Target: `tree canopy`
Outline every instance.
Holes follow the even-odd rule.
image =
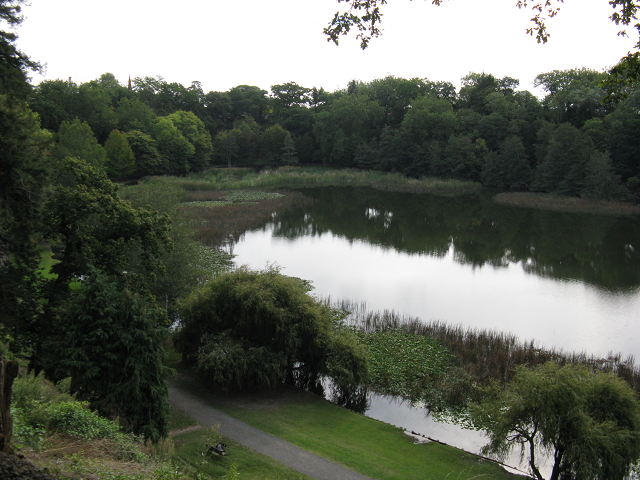
[[[556,363],[550,362],[534,369],[519,367],[513,379],[504,389],[497,387],[493,394],[477,409],[476,418],[491,440],[483,450],[501,458],[514,448],[520,448],[522,457],[527,457],[531,473],[539,480],[544,480],[539,468],[542,456],[548,456],[554,461],[550,480],[569,479],[620,480],[626,478],[632,465],[640,459],[640,404],[636,395],[627,383],[612,373],[594,373],[583,366],[570,364],[560,367]]]
[[[352,28],[357,30],[356,38],[360,41],[361,48],[366,49],[372,39],[380,36],[382,32],[379,27],[383,16],[381,9],[389,0],[337,0],[338,2],[347,4],[349,8],[347,12],[337,12],[329,24],[324,30],[328,40],[338,44],[340,37],[348,34]],[[518,0],[514,3],[517,8],[530,8],[533,14],[531,21],[534,25],[527,29],[526,33],[535,37],[539,43],[546,43],[550,35],[546,26],[546,20],[555,17],[560,11],[560,5],[565,0],[546,0],[542,1]],[[635,24],[638,5],[635,0],[612,0],[608,2],[614,10],[610,18],[616,25],[620,25],[624,28],[630,25],[640,32],[640,23]],[[433,5],[441,5],[444,0],[430,0]],[[624,29],[620,34],[627,34]]]
[[[339,314],[309,295],[310,287],[308,283],[297,278],[284,276],[274,267],[259,272],[241,268],[220,276],[188,296],[179,306],[181,323],[176,336],[176,346],[187,364],[196,364],[200,377],[208,383],[221,389],[272,388],[285,381],[314,390],[321,389],[321,376],[326,375],[333,378],[337,385],[347,388],[360,383],[367,377],[367,362],[365,353],[353,334],[341,327]]]

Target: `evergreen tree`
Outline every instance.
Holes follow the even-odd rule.
[[[105,414],[119,418],[126,428],[154,442],[167,435],[169,410],[167,381],[169,369],[163,365],[164,343],[168,336],[166,313],[147,297],[131,292],[123,282],[107,276],[96,270],[91,270],[83,282],[80,289],[58,313],[56,334],[46,340],[50,343],[55,343],[61,359],[58,368],[63,376],[71,376],[71,391]]]
[[[293,138],[290,132],[286,132],[282,149],[281,159],[281,163],[285,165],[293,165],[298,163],[298,157]]]

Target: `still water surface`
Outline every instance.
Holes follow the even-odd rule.
[[[439,320],[468,327],[509,332],[541,346],[600,355],[615,351],[640,358],[640,217],[604,216],[554,212],[498,205],[486,196],[472,195],[449,197],[384,192],[360,188],[323,188],[303,191],[314,200],[307,208],[273,216],[272,221],[257,230],[247,232],[232,248],[237,263],[259,269],[275,262],[285,274],[313,281],[317,296],[365,302],[370,310],[391,310],[426,321]],[[388,408],[394,401],[376,396],[368,415],[477,451],[482,439],[471,440],[475,446],[459,445],[467,441],[456,431],[448,438],[455,426],[437,425],[418,410]]]

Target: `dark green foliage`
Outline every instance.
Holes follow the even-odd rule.
[[[189,170],[195,172],[200,171],[208,166],[211,158],[213,148],[211,136],[205,129],[204,123],[195,114],[181,110],[173,113],[167,117],[176,127],[182,135],[193,147],[194,154],[189,161]]]
[[[556,128],[546,148],[546,155],[539,162],[535,172],[532,186],[533,190],[558,193],[575,196],[580,194],[584,187],[586,164],[595,152],[592,140],[572,125],[565,123]]]
[[[155,441],[167,435],[168,404],[167,367],[163,366],[163,346],[168,334],[165,311],[159,308],[148,298],[132,292],[120,281],[110,278],[96,270],[92,270],[82,283],[82,287],[58,312],[57,319],[59,336],[54,340],[61,359],[58,368],[62,375],[72,377],[71,391],[83,399],[89,400],[93,407],[109,415],[120,417],[126,427],[136,433]]]
[[[157,121],[154,127],[154,132],[158,150],[165,160],[167,165],[167,173],[175,175],[179,175],[184,174],[190,171],[192,159],[195,153],[195,148],[183,135],[169,117],[160,117]]]
[[[132,130],[125,133],[126,137],[135,157],[135,170],[136,174],[141,176],[148,175],[159,175],[165,172],[168,167],[165,160],[159,153],[155,139],[149,135],[137,130]]]
[[[235,161],[238,155],[238,150],[239,150],[236,138],[235,130],[233,131],[222,131],[217,134],[214,141],[214,158],[220,162],[230,167],[235,164]],[[239,130],[237,134],[240,134]]]
[[[149,276],[162,267],[158,259],[162,250],[170,247],[168,232],[169,219],[146,209],[136,209],[118,197],[117,186],[110,182],[104,173],[87,164],[84,160],[67,158],[56,164],[56,184],[51,190],[43,207],[44,233],[51,241],[55,259],[60,261],[51,268],[58,277],[55,283],[60,287],[68,283],[70,279],[88,274],[90,265],[102,269],[109,275],[122,275],[127,261],[127,249],[136,244],[141,247],[140,259]]]
[[[490,442],[484,449],[485,453],[493,453],[501,457],[515,447],[520,447],[524,456],[528,458],[530,469],[536,478],[543,479],[538,469],[539,461],[537,456],[544,452],[551,453],[554,463],[550,480],[570,479],[619,480],[626,478],[632,465],[640,459],[640,405],[636,396],[627,383],[612,374],[594,373],[585,367],[577,365],[560,366],[550,362],[534,369],[519,367],[514,378],[503,390],[496,387],[491,396],[476,410],[476,419],[489,436]]]
[[[487,156],[481,172],[481,178],[483,185],[496,188],[503,190],[525,190],[529,183],[531,174],[531,170],[526,155],[524,145],[519,137],[510,137],[501,143],[499,153],[492,152]]]
[[[40,65],[30,59],[23,53],[16,48],[15,43],[17,37],[16,33],[0,30],[0,94],[6,94],[23,101],[26,99],[31,90],[31,86],[27,81],[27,75],[29,71],[39,71]],[[5,22],[11,27],[15,27],[23,21],[23,17],[21,14],[22,6],[26,0],[0,0],[0,21]]]
[[[310,389],[319,388],[320,375],[329,375],[339,385],[359,384],[366,377],[367,361],[363,351],[349,332],[341,328],[337,313],[310,296],[308,283],[296,278],[286,277],[273,268],[260,272],[242,268],[217,278],[188,296],[180,305],[181,325],[175,337],[176,347],[187,364],[197,364],[199,375],[219,388],[271,387],[285,380]]]
[[[106,168],[107,156],[103,146],[98,143],[89,124],[76,118],[73,122],[69,122],[63,121],[58,132],[58,140],[53,152],[55,158],[59,160],[68,157],[80,158],[89,164],[98,169],[104,170]]]
[[[110,134],[104,146],[107,158],[106,166],[106,170],[109,175],[116,178],[122,178],[127,176],[133,172],[135,165],[135,157],[126,136],[118,130],[113,130]]]
[[[124,98],[119,104],[115,112],[118,129],[125,132],[135,130],[150,134],[153,132],[153,125],[156,117],[153,111],[145,104],[137,98],[132,99]]]
[[[620,182],[620,176],[615,174],[609,154],[597,152],[592,155],[587,163],[584,181],[584,186],[581,193],[582,197],[605,200],[625,200],[628,194],[625,188]]]
[[[38,212],[42,199],[42,193],[48,173],[48,166],[43,157],[52,142],[52,136],[47,132],[40,129],[37,116],[29,110],[24,102],[11,98],[6,95],[0,95],[0,188],[0,303],[2,307],[1,323],[15,339],[21,337],[18,332],[33,323],[40,308],[38,300],[38,288],[40,280],[36,270],[41,254],[35,241],[39,230]]]

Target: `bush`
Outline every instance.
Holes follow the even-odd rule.
[[[80,402],[76,401],[68,402],[67,401],[51,405],[47,410],[49,417],[47,424],[49,430],[88,440],[99,438],[114,438],[120,433],[117,425],[109,420],[90,410],[88,402]]]

